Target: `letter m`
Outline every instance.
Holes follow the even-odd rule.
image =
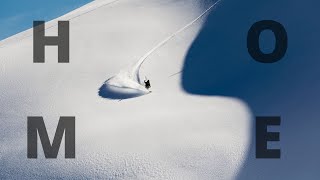
[[[37,132],[38,132],[42,145],[44,152],[46,158],[57,158],[58,153],[64,132],[65,132],[65,158],[75,158],[75,117],[60,117],[58,125],[55,134],[52,144],[50,142],[46,128],[42,117],[28,117],[27,127],[28,129],[28,136],[27,141],[28,145],[28,158],[37,158]]]

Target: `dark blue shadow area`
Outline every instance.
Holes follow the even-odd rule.
[[[0,11],[0,40],[1,40],[18,33],[32,27],[33,21],[36,20],[41,20],[48,21],[58,17],[67,13],[83,5],[92,1],[93,0],[30,0],[26,1],[16,0],[1,0]]]
[[[252,140],[248,156],[237,178],[245,180],[252,179],[317,179],[320,175],[319,166],[320,154],[320,113],[319,109],[320,105],[320,52],[319,48],[320,36],[319,10],[320,2],[315,0],[300,1],[296,0],[272,0],[268,1],[252,0],[233,1],[223,0],[209,16],[203,28],[190,49],[185,61],[182,78],[182,85],[187,93],[214,96],[218,95],[239,98],[249,105],[254,116],[266,115],[271,116],[282,116],[280,130],[280,143],[273,144],[270,148],[281,148],[281,159],[271,160],[255,159],[255,128],[253,125],[251,134]],[[286,28],[289,41],[287,53],[281,61],[273,64],[262,64],[252,59],[247,50],[247,33],[252,24],[261,20],[274,20],[280,22]],[[274,38],[267,33],[261,36],[261,48],[265,51],[270,51],[274,46]]]

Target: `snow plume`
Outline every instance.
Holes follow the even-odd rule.
[[[163,46],[172,39],[187,29],[203,17],[218,4],[222,0],[218,0],[211,5],[197,17],[189,23],[165,39],[155,46],[137,61],[134,65],[130,67],[125,70],[121,70],[117,75],[109,79],[100,87],[99,92],[99,96],[110,99],[127,99],[136,97],[144,95],[150,93],[142,84],[141,80],[140,69],[143,64],[147,58],[151,55],[157,50]]]

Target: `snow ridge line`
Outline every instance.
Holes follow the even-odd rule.
[[[68,19],[66,19],[66,21],[70,21],[77,18],[90,13],[96,10],[106,6],[111,5],[121,0],[115,0],[110,2],[109,2],[96,7],[92,9],[90,9],[87,11],[83,13],[81,13]],[[26,36],[25,36],[21,38],[10,41],[6,42],[8,43],[4,42],[2,45],[1,42],[2,42],[7,40],[12,37],[12,36],[8,38],[1,41],[0,40],[0,48],[3,48],[13,43],[18,42],[25,39],[34,36],[31,34]],[[52,25],[45,28],[44,31],[52,28],[57,26],[57,24],[53,25]]]
[[[165,39],[158,44],[144,55],[138,61],[133,67],[131,74],[132,76],[133,74],[136,76],[136,80],[141,84],[141,80],[139,74],[140,69],[142,65],[149,56],[159,48],[163,46],[169,41],[182,32],[188,28],[200,19],[206,14],[222,0],[219,0],[214,3],[201,14],[195,19],[177,31],[170,36]]]

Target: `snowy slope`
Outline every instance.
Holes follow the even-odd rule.
[[[98,93],[100,87],[108,79],[127,67],[135,63],[149,50],[200,15],[212,2],[188,0],[121,0],[113,2],[108,0],[98,0],[47,24],[51,28],[46,31],[46,35],[57,35],[56,24],[57,20],[70,20],[71,59],[69,64],[57,64],[57,47],[46,48],[46,64],[33,64],[32,45],[32,29],[0,42],[1,65],[0,88],[0,179],[21,179],[21,177],[32,179],[64,178],[69,179],[233,179],[239,171],[246,157],[250,141],[251,113],[245,104],[237,99],[222,97],[208,97],[187,94],[181,87],[181,72],[187,51],[201,28],[203,20],[198,21],[152,54],[144,63],[140,70],[141,74],[151,79],[152,93],[147,95],[118,102],[100,97]],[[43,116],[51,139],[53,137],[59,116],[76,116],[76,159],[64,159],[64,143],[60,148],[60,152],[57,160],[45,160],[41,146],[39,146],[39,159],[31,160],[26,158],[27,116]]]

